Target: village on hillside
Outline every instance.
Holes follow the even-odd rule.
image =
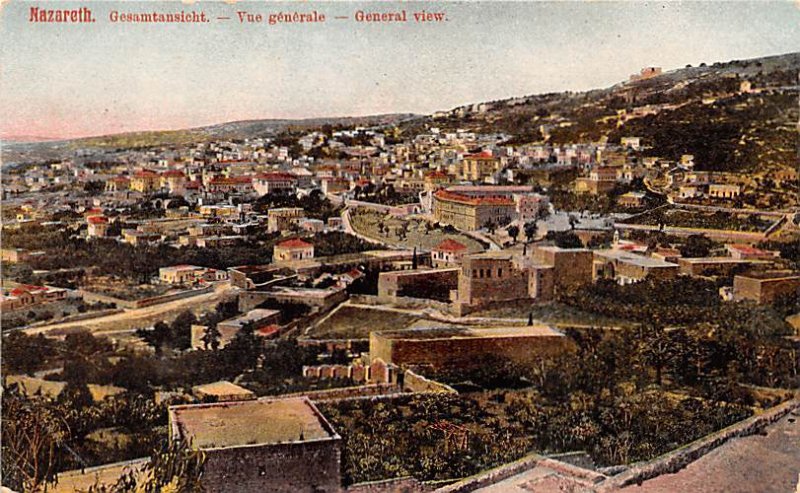
[[[429,115],[388,115],[373,121],[298,122],[266,128],[230,125],[227,132],[182,131],[6,146],[2,180],[2,482],[13,491],[403,492],[612,491],[795,491],[800,457],[796,418],[800,415],[800,211],[796,144],[799,53],[670,70],[647,66],[611,88],[581,93],[554,93],[472,104]]]

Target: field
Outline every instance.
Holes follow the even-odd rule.
[[[466,246],[470,253],[482,252],[485,248],[478,241],[458,232],[449,233],[422,219],[402,219],[379,213],[375,211],[362,209],[356,209],[351,212],[351,225],[359,233],[382,242],[408,249],[416,247],[423,251],[429,251],[447,239],[452,239]]]
[[[412,314],[395,311],[348,306],[343,305],[317,326],[312,328],[307,335],[314,339],[368,339],[371,331],[394,330],[404,328],[417,321],[418,317]]]

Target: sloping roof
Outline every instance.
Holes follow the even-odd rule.
[[[312,244],[298,238],[294,238],[292,239],[286,240],[277,244],[276,247],[291,249],[308,248],[313,246]]]
[[[468,249],[466,246],[454,240],[448,238],[443,241],[438,245],[434,249],[434,250],[454,252],[464,251]]]
[[[511,206],[515,204],[513,199],[509,197],[494,196],[482,197],[473,197],[445,190],[439,190],[433,195],[438,199],[453,202],[462,203],[468,205],[506,205]]]

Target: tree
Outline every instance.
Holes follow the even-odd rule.
[[[109,486],[97,483],[89,488],[89,493],[132,493],[185,492],[204,491],[201,480],[206,460],[206,454],[201,450],[194,450],[187,441],[180,439],[173,439],[157,450],[153,451],[148,462],[141,468],[134,467],[126,468],[125,472],[114,485]]]
[[[691,235],[686,240],[684,244],[679,247],[682,256],[691,258],[694,257],[706,257],[709,255],[711,248],[715,245],[714,241],[703,235]]]
[[[576,225],[579,223],[579,219],[573,214],[569,214],[568,219],[569,224],[571,230],[574,230]]]
[[[3,388],[2,425],[2,467],[3,485],[18,491],[39,491],[46,483],[54,481],[58,467],[58,451],[69,439],[70,433],[68,423],[42,398],[26,398],[16,386]]]
[[[201,339],[204,344],[204,349],[215,351],[219,348],[220,344],[221,334],[218,328],[216,322],[208,326],[205,333]]]
[[[513,238],[513,239],[516,244],[520,231],[519,227],[515,225],[511,225],[507,227],[507,232],[510,237]]]
[[[532,221],[524,224],[524,232],[527,242],[531,242],[535,237],[538,231],[538,225],[537,221]]]
[[[675,356],[673,342],[662,326],[650,326],[645,328],[641,344],[641,352],[643,360],[655,371],[656,379],[656,384],[660,386],[662,383],[662,372],[671,362]]]

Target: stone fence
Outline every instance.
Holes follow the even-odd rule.
[[[652,478],[665,474],[675,473],[701,457],[734,438],[756,434],[769,425],[777,421],[789,413],[800,408],[800,400],[794,399],[760,414],[753,416],[714,433],[706,436],[648,462],[635,464],[626,471],[603,482],[597,492],[608,492],[615,491],[629,485],[638,484]]]
[[[208,286],[203,288],[182,291],[175,293],[152,297],[133,300],[128,300],[90,291],[80,290],[79,291],[85,301],[92,302],[114,303],[118,307],[129,309],[136,309],[156,305],[213,292],[214,286]]]

